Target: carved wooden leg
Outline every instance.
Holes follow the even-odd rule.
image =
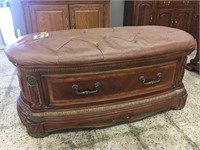
[[[27,126],[27,131],[30,136],[37,138],[42,138],[48,135],[49,134],[44,131],[44,127],[43,124],[34,124],[29,122],[29,124],[27,121],[26,128]]]
[[[194,58],[189,61],[191,62],[186,65],[186,69],[190,70],[191,72],[192,70],[197,72],[199,73],[200,69],[199,71],[200,64],[199,66],[199,58],[200,60],[199,56],[200,57],[199,53],[199,49],[197,49],[197,53],[195,57],[196,58]]]
[[[27,129],[28,134],[33,137],[40,138],[47,136],[48,134],[49,133],[45,132],[44,125],[43,123],[36,123],[29,121],[28,116],[25,115],[25,111],[24,113],[20,107],[19,103],[20,103],[21,98],[20,95],[17,101],[17,109],[19,117],[21,121],[25,126]]]
[[[176,110],[180,110],[184,108],[186,101],[188,95],[186,91],[182,94],[184,95],[180,95],[180,97],[178,97],[176,102],[177,102],[174,108]]]
[[[27,129],[28,134],[33,137],[38,138],[42,138],[48,135],[48,133],[46,133],[44,129],[44,125],[41,123],[39,123],[35,124],[28,121],[27,118],[26,118],[20,114],[19,110],[18,112],[18,116],[19,114],[20,119]]]

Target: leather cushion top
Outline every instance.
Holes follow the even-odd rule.
[[[33,36],[37,34],[30,34],[17,39],[16,41],[10,44],[6,47],[5,51],[8,57],[12,62],[16,64],[25,66],[36,65],[47,65],[76,64],[91,63],[116,60],[141,58],[169,54],[187,52],[185,51],[191,52],[196,46],[196,41],[191,35],[184,31],[178,29],[160,26],[136,26],[132,27],[126,27],[104,28],[86,29],[66,30],[50,32],[49,31],[50,37],[41,39],[34,40]]]

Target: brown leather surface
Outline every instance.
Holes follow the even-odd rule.
[[[67,64],[71,64],[90,63],[108,61],[139,58],[148,57],[159,55],[178,53],[194,50],[196,46],[196,41],[191,35],[184,31],[177,29],[167,27],[157,26],[136,26],[134,27],[126,27],[104,28],[87,29],[67,30],[60,31],[50,32],[50,37],[42,39],[34,40],[33,36],[37,34],[32,34],[24,36],[18,39],[14,42],[6,47],[5,51],[9,59],[14,63],[21,65],[44,65]]]

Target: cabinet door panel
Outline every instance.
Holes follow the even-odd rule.
[[[155,2],[151,1],[137,1],[136,3],[135,1],[134,8],[134,19],[135,17],[133,24],[134,25],[148,25],[153,24],[154,20],[155,16],[154,18],[155,12],[154,13],[155,7]]]
[[[191,33],[195,38],[199,37],[199,5],[197,1],[197,4],[195,6],[194,13],[192,19],[191,27],[191,31],[190,31]]]
[[[68,21],[69,17],[68,16],[68,8],[67,6],[57,5],[31,5],[30,8],[31,17],[33,32],[50,31],[61,30],[69,28]]]
[[[174,25],[175,28],[181,29],[189,32],[190,27],[192,18],[192,10],[190,9],[177,9],[176,11]]]
[[[174,11],[174,9],[159,9],[157,14],[157,18],[156,23],[157,25],[166,26],[172,27],[173,25]]]
[[[104,26],[104,22],[103,15],[104,5],[102,4],[76,4],[74,5],[70,5],[70,14],[71,28],[81,29],[88,28],[95,28],[102,27]]]

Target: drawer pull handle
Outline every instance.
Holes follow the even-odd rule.
[[[95,89],[94,90],[90,90],[78,91],[78,85],[74,84],[73,86],[72,84],[72,90],[78,95],[85,95],[92,94],[98,92],[98,90],[101,86],[101,83],[100,82],[96,82],[94,86],[95,86]]]
[[[161,74],[160,71],[157,75],[157,79],[156,80],[148,81],[147,83],[144,76],[140,76],[139,79],[142,83],[144,85],[152,85],[160,82],[161,80]]]

